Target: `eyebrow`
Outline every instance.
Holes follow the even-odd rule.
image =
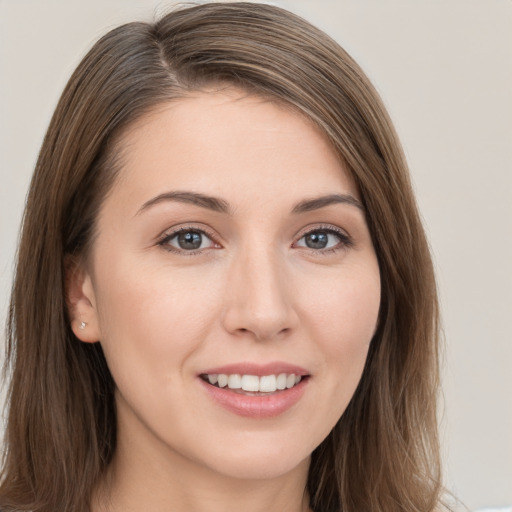
[[[173,201],[192,204],[204,208],[220,213],[232,215],[232,210],[228,202],[222,199],[195,192],[187,191],[173,191],[163,193],[145,202],[135,215],[138,215],[149,208],[160,203],[168,201]],[[312,211],[326,207],[335,204],[347,204],[355,207],[364,212],[364,206],[356,198],[349,194],[332,194],[299,202],[292,210],[293,215]]]
[[[194,192],[184,191],[173,191],[160,194],[144,203],[137,213],[138,215],[149,208],[157,204],[167,201],[175,201],[183,203],[188,203],[220,213],[232,214],[228,203],[221,199]]]
[[[335,204],[347,204],[355,207],[364,212],[365,209],[361,202],[351,195],[349,194],[332,194],[299,202],[292,210],[293,214],[308,212],[326,207]]]

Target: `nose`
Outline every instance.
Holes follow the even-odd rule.
[[[225,307],[222,320],[225,328],[229,333],[239,336],[250,336],[259,341],[277,339],[291,333],[298,326],[299,319],[292,302],[290,283],[285,271],[285,263],[270,248],[261,248],[256,250],[249,251],[235,260],[231,266],[225,292]]]

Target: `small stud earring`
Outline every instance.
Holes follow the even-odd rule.
[[[81,321],[79,325],[79,329],[84,330],[87,324],[87,323],[83,321]]]

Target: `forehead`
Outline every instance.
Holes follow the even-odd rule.
[[[134,123],[119,141],[122,157],[119,185],[131,188],[139,197],[160,193],[165,189],[184,189],[222,196],[231,193],[237,186],[238,193],[248,199],[258,193],[271,197],[275,190],[284,188],[291,193],[290,180],[302,195],[310,190],[310,195],[331,193],[333,188],[358,195],[356,188],[342,161],[320,129],[310,120],[290,107],[232,88],[219,91],[201,91],[161,105]]]

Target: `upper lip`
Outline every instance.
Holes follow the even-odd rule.
[[[210,368],[200,372],[200,375],[209,374],[225,374],[230,375],[234,374],[259,376],[272,375],[278,375],[283,373],[288,374],[294,374],[300,376],[304,376],[309,375],[309,372],[300,366],[284,362],[276,361],[263,364],[257,364],[253,362],[244,362],[234,363],[216,367]]]

